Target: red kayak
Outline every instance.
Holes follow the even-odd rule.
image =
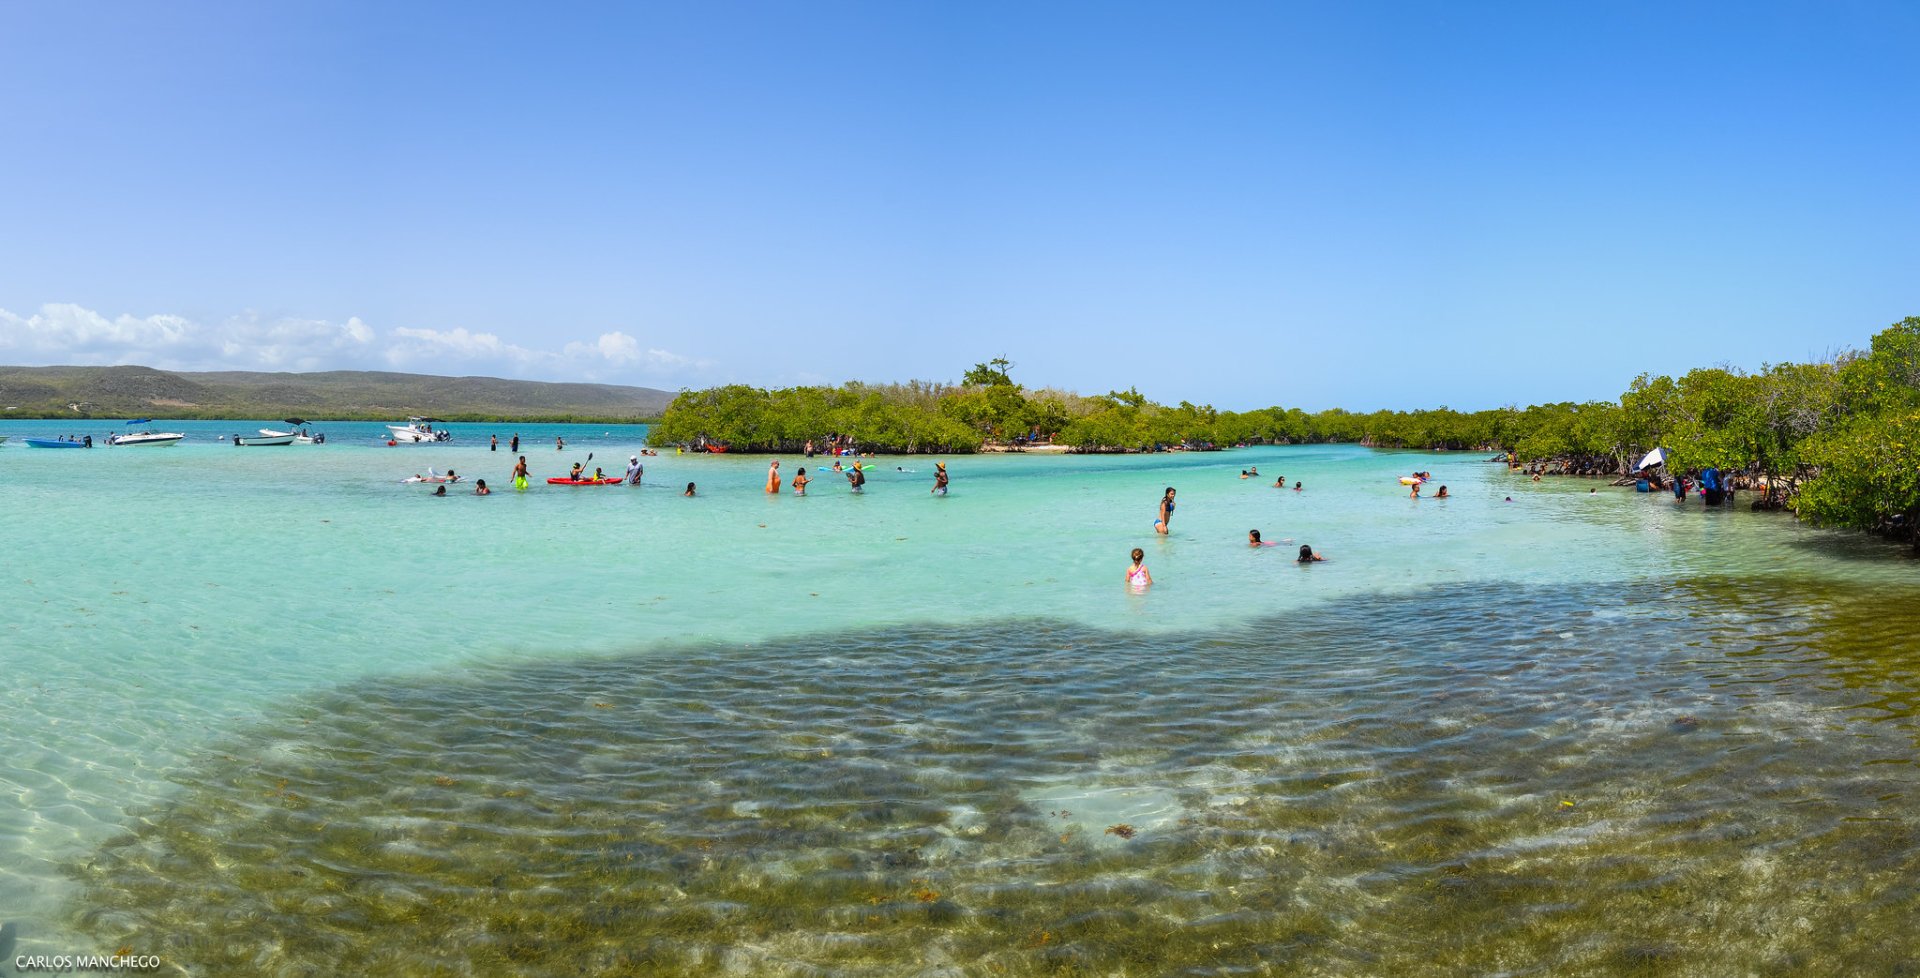
[[[576,480],[569,478],[550,478],[546,480],[549,485],[584,486],[622,485],[625,480],[621,478]]]

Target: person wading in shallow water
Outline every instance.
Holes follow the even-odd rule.
[[[1174,487],[1167,487],[1160,502],[1158,514],[1154,527],[1155,532],[1162,535],[1168,534],[1170,529],[1170,519],[1175,507],[1175,497],[1176,491]]]
[[[1142,592],[1153,583],[1151,575],[1144,565],[1144,550],[1135,547],[1131,552],[1131,564],[1126,573],[1126,580],[1131,589],[1136,592]]]

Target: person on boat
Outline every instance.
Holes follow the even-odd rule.
[[[866,478],[862,463],[856,462],[846,474],[852,493],[862,493]]]
[[[603,469],[600,467],[596,467],[593,477],[593,481],[598,482],[602,482],[607,481],[605,477]]]
[[[948,493],[949,477],[944,462],[936,462],[935,482],[931,492],[944,497]]]
[[[1326,558],[1314,552],[1312,548],[1308,545],[1303,544],[1300,548],[1296,563],[1309,564],[1315,562],[1324,561]]]
[[[487,485],[486,480],[478,479],[475,485],[474,494],[482,496],[489,495],[491,491]]]
[[[1135,548],[1130,552],[1131,564],[1126,573],[1125,580],[1132,590],[1136,592],[1142,592],[1153,583],[1150,573],[1144,565],[1144,551],[1140,548]]]
[[[765,485],[765,492],[769,494],[777,494],[780,490],[782,483],[779,467],[779,461],[775,459],[770,462]]]
[[[1154,526],[1155,532],[1161,535],[1168,535],[1170,528],[1170,521],[1171,515],[1175,508],[1176,489],[1170,486],[1165,489]]]
[[[644,467],[639,460],[639,456],[630,456],[628,467],[622,481],[631,486],[640,486],[643,477]]]
[[[569,477],[572,481],[581,481],[584,473],[584,467],[583,463],[577,462],[572,465]]]
[[[526,456],[520,455],[510,477],[510,481],[516,489],[525,489],[530,475]]]
[[[804,496],[806,492],[806,487],[812,480],[807,476],[805,467],[799,467],[791,482],[794,495]]]
[[[1434,498],[1441,499],[1449,498],[1448,486],[1442,485]]]
[[[434,497],[443,497],[447,496],[446,486],[443,484],[438,486],[432,494]]]
[[[693,482],[688,482],[682,496],[689,497],[694,497],[696,494],[696,484]]]

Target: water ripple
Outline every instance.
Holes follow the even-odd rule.
[[[985,629],[905,628],[845,638],[492,668],[436,679],[364,682],[293,703],[286,716],[221,746],[179,775],[179,795],[72,870],[86,886],[75,923],[110,944],[163,955],[179,973],[951,975],[1104,974],[1890,974],[1920,954],[1911,922],[1920,901],[1912,726],[1916,611],[1858,591],[1808,593],[1701,580],[1597,595],[1558,589],[1470,588],[1347,603],[1227,632],[1139,636],[1033,621]]]

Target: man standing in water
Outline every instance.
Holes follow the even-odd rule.
[[[644,468],[637,455],[630,456],[629,464],[623,480],[630,486],[640,486]]]
[[[497,451],[498,443],[497,434],[490,435],[490,451]]]
[[[510,482],[516,490],[524,490],[528,487],[529,471],[526,457],[522,455],[518,459],[510,478]]]
[[[510,452],[517,454],[519,447],[519,436],[516,432],[511,438],[510,443]]]

